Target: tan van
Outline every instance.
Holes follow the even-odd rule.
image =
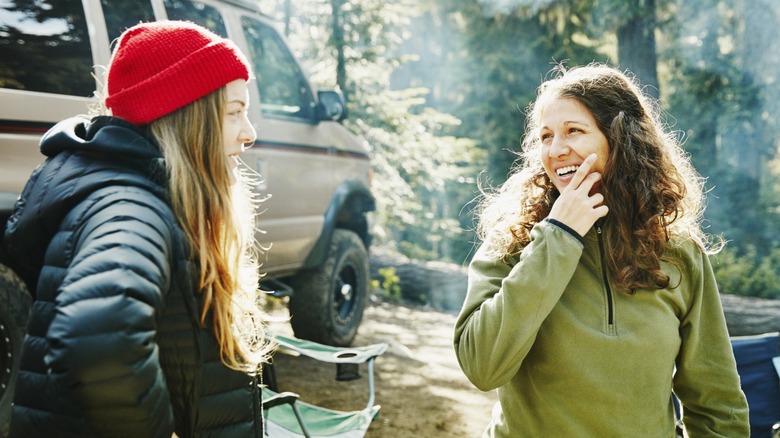
[[[87,113],[95,89],[110,59],[111,44],[123,30],[139,22],[166,19],[191,20],[235,41],[249,57],[258,80],[250,82],[251,101],[250,118],[258,133],[258,140],[241,158],[262,175],[261,196],[269,196],[260,209],[258,241],[269,250],[263,264],[262,288],[290,297],[289,306],[296,335],[334,345],[348,345],[353,339],[362,316],[369,281],[367,249],[370,241],[366,214],[375,208],[369,188],[370,170],[368,148],[339,123],[345,117],[343,96],[333,91],[317,91],[309,82],[270,19],[259,12],[253,2],[240,0],[101,0],[25,2],[10,0],[0,3],[0,224],[3,228],[17,198],[32,170],[44,159],[38,148],[39,137],[56,122],[73,115]],[[3,268],[0,272],[0,300],[13,299],[15,292],[10,272]],[[13,326],[7,305],[0,306],[0,331]],[[15,343],[19,337],[10,332],[8,337]],[[0,385],[8,384],[8,376],[0,379]],[[12,354],[16,348],[4,347]]]

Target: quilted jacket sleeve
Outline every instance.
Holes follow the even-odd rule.
[[[73,225],[72,262],[57,295],[55,316],[47,335],[51,348],[45,360],[50,375],[58,382],[61,389],[82,411],[91,427],[101,436],[170,437],[173,431],[173,415],[169,396],[159,362],[159,350],[155,338],[171,276],[170,255],[172,238],[171,216],[167,206],[149,193],[138,188],[115,188],[100,192],[85,201],[87,208],[75,210],[63,223]]]

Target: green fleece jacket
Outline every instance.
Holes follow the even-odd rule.
[[[668,245],[662,269],[671,276],[670,287],[654,291],[642,290],[630,295],[613,289],[605,280],[601,251],[601,235],[595,226],[583,239],[562,224],[544,220],[532,229],[530,243],[516,259],[505,260],[492,256],[484,244],[470,263],[468,293],[455,327],[454,345],[461,368],[474,385],[484,391],[497,389],[499,401],[484,436],[509,437],[674,437],[673,390],[684,406],[683,420],[689,437],[749,437],[747,402],[741,390],[715,280],[708,258],[693,240]]]

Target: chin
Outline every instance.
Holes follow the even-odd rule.
[[[240,177],[240,173],[238,167],[230,167],[228,170],[228,183],[230,186],[234,186],[238,181]]]

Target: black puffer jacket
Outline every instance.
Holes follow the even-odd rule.
[[[12,265],[29,286],[35,300],[27,331],[12,416],[12,437],[76,437],[99,436],[136,437],[170,437],[174,429],[180,437],[201,436],[257,437],[261,435],[260,401],[256,383],[251,376],[230,370],[220,362],[218,345],[211,328],[198,328],[199,296],[195,290],[195,266],[187,259],[186,240],[169,207],[164,163],[160,152],[142,129],[117,118],[99,117],[90,121],[81,117],[63,121],[43,137],[40,150],[50,158],[32,175],[5,230],[5,246]]]

